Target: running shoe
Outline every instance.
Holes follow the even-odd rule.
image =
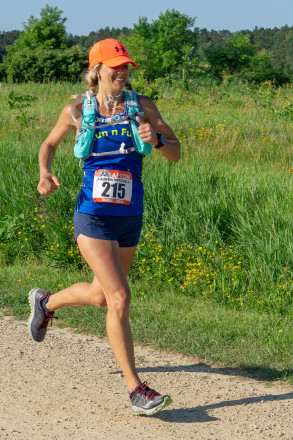
[[[31,338],[36,342],[41,342],[44,338],[46,334],[47,328],[49,321],[51,321],[51,326],[53,318],[57,319],[57,317],[54,317],[54,312],[48,314],[43,308],[41,302],[46,299],[48,295],[52,295],[50,293],[44,290],[39,288],[35,288],[29,293],[29,297],[31,309],[31,314],[28,323],[28,330]]]
[[[147,382],[142,382],[130,395],[130,400],[132,404],[132,410],[135,415],[152,415],[161,410],[167,406],[172,403],[170,396],[166,395],[161,395],[157,392],[149,388]]]

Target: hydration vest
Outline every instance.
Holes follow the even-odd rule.
[[[97,118],[97,104],[96,97],[91,95],[90,95],[88,91],[82,101],[82,119],[79,132],[75,139],[74,154],[76,158],[84,160],[91,156],[95,133],[96,130],[106,126],[113,126],[128,119],[133,140],[134,150],[141,155],[145,156],[151,153],[152,149],[152,145],[148,143],[143,142],[138,133],[139,124],[136,120],[136,116],[143,117],[143,113],[140,106],[137,93],[133,91],[123,91],[126,112],[126,116],[115,115],[111,118],[106,118],[106,123],[97,127],[96,122],[105,122],[105,118],[101,119]],[[72,105],[71,114],[74,120],[77,122],[73,115],[73,107],[77,104],[78,100]]]

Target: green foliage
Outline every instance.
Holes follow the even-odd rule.
[[[258,87],[241,83],[236,86],[228,83],[206,87],[198,86],[187,93],[162,82],[160,86],[160,99],[156,102],[164,118],[174,129],[182,144],[183,156],[178,164],[167,162],[156,150],[144,160],[145,211],[143,232],[129,276],[133,299],[132,326],[135,338],[141,342],[152,340],[160,346],[236,364],[270,366],[275,376],[284,376],[291,363],[292,339],[293,272],[292,215],[292,115],[293,87],[277,87],[269,81]],[[58,115],[72,93],[79,93],[84,87],[80,84],[29,84],[14,85],[14,97],[9,98],[11,85],[2,84],[0,99],[2,114],[0,133],[0,243],[1,279],[0,306],[23,316],[28,315],[27,292],[38,284],[55,292],[75,282],[91,280],[92,276],[74,243],[72,220],[73,208],[82,178],[82,170],[73,155],[74,135],[67,137],[57,150],[52,171],[59,177],[62,186],[50,197],[41,197],[36,190],[38,179],[38,153],[40,145],[56,122]],[[85,328],[95,332],[104,332],[104,312],[93,308],[73,308],[60,311],[59,316],[71,325]],[[18,105],[27,101],[28,118],[35,110],[40,118],[15,130],[15,114]],[[32,102],[28,96],[39,98]],[[256,339],[258,346],[251,344]]]
[[[217,76],[221,79],[228,76],[231,80],[232,77],[252,83],[260,84],[268,80],[273,81],[277,84],[281,84],[288,81],[288,77],[273,65],[273,53],[265,49],[258,51],[257,47],[250,42],[250,35],[238,32],[229,37],[225,43],[213,49],[207,48],[206,55],[211,68]]]
[[[138,25],[134,25],[133,32],[127,37],[123,37],[122,41],[126,46],[131,56],[135,61],[138,65],[137,72],[141,67],[144,71],[144,77],[148,79],[156,77],[159,67],[157,63],[155,51],[153,44],[153,39],[151,31],[151,25],[148,24],[147,19],[140,17]],[[137,75],[136,71],[133,71],[133,76]]]
[[[213,30],[209,31],[205,28],[201,29],[196,27],[195,32],[197,36],[197,54],[202,62],[207,62],[206,54],[215,49],[219,46],[224,46],[228,38],[232,36],[232,34],[229,30],[217,31]]]
[[[88,52],[79,46],[68,47],[67,35],[64,23],[66,19],[62,17],[62,12],[56,7],[53,8],[47,5],[41,12],[41,19],[30,17],[27,24],[24,25],[25,29],[20,35],[13,46],[7,46],[7,55],[4,60],[4,67],[8,82],[19,82],[30,81],[41,82],[45,80],[50,81],[58,80],[77,81],[80,79],[83,71],[87,66]]]
[[[293,51],[292,47],[293,41],[293,27],[284,26],[279,29],[275,29],[269,30],[271,33],[272,43],[270,48],[273,52],[274,56],[274,67],[281,69],[285,74],[292,74],[293,60]]]
[[[6,71],[4,66],[3,63],[0,63],[0,81],[2,81],[6,80]]]
[[[16,109],[17,111],[16,121],[23,125],[27,125],[30,121],[35,120],[36,120],[36,118],[31,116],[28,116],[27,111],[26,111],[28,107],[30,107],[33,102],[37,100],[37,98],[27,94],[21,94],[17,95],[14,91],[11,91],[8,96],[8,104],[10,109]]]
[[[176,70],[183,64],[192,59],[195,43],[195,36],[191,29],[194,25],[195,19],[187,16],[186,14],[182,14],[178,11],[172,9],[171,11],[167,10],[164,14],[160,14],[159,18],[153,23],[152,30],[155,45],[154,47],[156,55],[161,63],[161,66],[163,75],[172,71]]]
[[[233,33],[228,30],[215,31],[194,27],[195,19],[172,9],[160,14],[159,18],[149,23],[146,17],[140,17],[138,23],[131,29],[126,27],[118,28],[107,27],[90,32],[88,36],[66,35],[65,20],[59,8],[47,6],[41,10],[40,20],[30,16],[22,31],[0,32],[0,81],[28,81],[77,80],[87,65],[88,50],[96,42],[105,38],[115,38],[125,43],[131,55],[143,71],[143,75],[146,85],[141,84],[141,74],[135,71],[133,75],[136,81],[145,89],[148,96],[158,96],[155,91],[150,91],[150,81],[168,77],[170,82],[177,81],[184,90],[188,90],[195,84],[214,84],[223,81],[246,82],[258,84],[268,80],[273,81],[278,85],[293,81],[293,27],[285,26],[280,28],[266,29],[256,27],[253,31],[245,30]],[[58,62],[66,63],[67,68],[58,67]],[[70,56],[75,60],[71,64]],[[69,76],[65,75],[68,69]],[[72,47],[72,52],[67,52]],[[55,51],[64,52],[59,54]]]
[[[13,53],[5,59],[4,64],[6,71],[8,82],[25,82],[29,81],[42,82],[45,80],[50,81],[79,81],[83,72],[88,65],[88,56],[87,51],[79,46],[74,46],[67,49],[47,49],[40,47],[34,50],[28,49]]]
[[[164,14],[160,14],[159,18],[151,24],[148,23],[147,18],[140,18],[138,24],[134,25],[134,29],[130,36],[124,38],[123,41],[126,45],[135,61],[145,70],[145,76],[148,80],[163,77],[167,74],[173,72],[183,69],[191,69],[193,65],[198,63],[195,54],[196,37],[192,29],[195,19],[172,9],[171,11],[167,10]]]
[[[106,26],[105,28],[101,28],[96,31],[91,31],[88,36],[84,36],[73,35],[69,34],[68,41],[70,46],[77,44],[87,49],[89,49],[98,41],[108,38],[113,38],[119,41],[125,36],[131,35],[132,30],[126,27],[118,28]]]
[[[273,67],[273,52],[263,49],[250,58],[248,66],[241,73],[241,78],[249,82],[260,84],[269,80],[273,81],[277,84],[281,84],[288,81],[288,77],[282,73],[280,69]]]
[[[154,100],[158,99],[160,95],[160,80],[153,81],[151,82],[146,79],[145,74],[145,69],[139,69],[135,74],[135,75],[132,81],[131,80],[132,85],[136,91],[138,93],[143,95],[148,96]]]
[[[157,103],[165,120],[175,129],[183,148],[183,159],[177,164],[169,163],[155,151],[144,162],[145,206],[144,231],[130,276],[133,281],[160,283],[167,290],[169,284],[181,294],[194,298],[208,297],[213,301],[229,307],[269,311],[273,308],[278,314],[286,315],[293,303],[293,249],[290,234],[292,227],[292,134],[289,122],[292,94],[292,89],[278,89],[267,81],[258,88],[250,88],[246,85],[233,86],[228,84],[209,88],[197,87],[196,93],[183,93],[180,89],[168,90],[169,95],[160,98]],[[15,96],[36,95],[40,98],[33,103],[39,114],[41,122],[15,131],[13,109],[9,110],[7,85],[2,87],[7,96],[1,104],[4,110],[3,128],[0,132],[1,181],[0,186],[0,226],[1,230],[0,251],[2,263],[11,264],[19,259],[34,258],[58,267],[83,266],[78,250],[73,244],[72,211],[83,173],[73,155],[73,139],[67,138],[57,151],[53,171],[61,181],[62,187],[50,197],[40,197],[36,191],[38,176],[37,158],[39,146],[53,125],[70,92],[65,86],[32,85],[28,88],[16,88]],[[13,148],[13,155],[6,154]],[[13,174],[10,170],[22,170]]]
[[[250,43],[256,47],[261,51],[264,50],[272,53],[271,65],[274,70],[273,74],[282,74],[285,78],[292,77],[293,61],[293,47],[292,43],[293,33],[293,27],[285,26],[279,28],[261,28],[255,27],[254,31],[246,30],[240,31],[240,34],[248,36]],[[219,50],[218,56],[222,55],[219,49],[224,47],[227,41],[233,34],[227,30],[221,30],[219,31],[195,28],[195,30],[198,36],[197,43],[198,41],[197,53],[202,62],[208,62],[207,58],[211,52]],[[267,79],[273,80],[273,76]]]
[[[248,35],[244,35],[240,33],[236,33],[226,40],[225,46],[220,46],[213,50],[208,51],[207,56],[208,61],[212,68],[219,69],[227,69],[231,73],[238,73],[242,71],[246,67],[250,64],[251,57],[252,57],[256,54],[257,48],[250,43]]]
[[[282,109],[276,111],[275,113],[281,116],[290,117],[292,120],[293,118],[293,102],[287,102]]]
[[[277,93],[275,87],[273,83],[269,81],[266,81],[262,83],[258,89],[258,98],[261,104],[265,107],[270,108],[272,107]]]
[[[19,37],[15,42],[13,46],[7,48],[8,54],[12,54],[21,50],[29,49],[34,50],[39,47],[45,48],[49,50],[56,49],[65,49],[67,46],[67,38],[66,29],[64,24],[67,19],[61,16],[63,12],[56,7],[47,6],[40,11],[41,18],[39,19],[32,16],[28,19],[28,22],[24,24],[24,32],[21,33]]]
[[[0,240],[9,240],[13,237],[16,226],[17,228],[18,220],[20,219],[24,219],[24,214],[22,213],[16,219],[14,216],[8,215],[3,215],[3,216],[0,220]]]
[[[0,63],[4,62],[3,61],[3,55],[4,57],[7,53],[7,49],[6,51],[7,46],[14,44],[15,40],[19,37],[20,32],[15,30],[13,31],[4,32],[6,31],[1,32],[0,30]],[[1,75],[0,78],[1,80]],[[0,66],[1,68],[1,64]]]
[[[88,50],[95,42],[105,38],[115,38],[125,43],[131,55],[138,64],[140,68],[133,72],[134,81],[141,92],[156,99],[159,95],[158,83],[154,86],[155,80],[168,78],[169,83],[178,82],[176,86],[188,91],[196,84],[216,84],[222,81],[242,81],[258,84],[268,80],[273,81],[279,85],[289,82],[293,79],[293,28],[287,26],[271,29],[256,28],[252,31],[244,31],[233,33],[227,30],[218,31],[194,28],[195,19],[174,9],[168,9],[150,24],[146,17],[140,17],[138,23],[132,28],[102,28],[95,32],[90,32],[88,36],[66,35],[65,20],[59,8],[47,6],[41,10],[41,19],[30,17],[22,32],[0,33],[0,63],[3,56],[4,63],[0,65],[0,80],[11,82],[67,80],[75,81],[79,79],[87,65]]]

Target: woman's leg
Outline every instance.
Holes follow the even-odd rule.
[[[135,247],[125,248],[120,248],[116,241],[93,239],[79,234],[77,241],[81,253],[95,275],[94,281],[91,285],[87,283],[79,283],[53,295],[50,297],[46,306],[50,310],[55,310],[61,307],[77,305],[84,305],[93,304],[102,306],[107,304],[107,321],[106,319],[108,337],[114,353],[119,364],[124,374],[130,392],[134,390],[141,382],[136,372],[135,365],[133,342],[129,322],[129,308],[131,299],[131,295],[126,275],[134,256]]]
[[[126,248],[119,248],[117,241],[111,241],[94,239],[79,235],[78,244],[83,256],[93,271],[95,276],[93,283],[79,283],[50,296],[54,309],[66,306],[93,304],[102,306],[106,304],[108,308],[107,319],[107,329],[109,340],[117,360],[124,374],[130,394],[132,409],[135,414],[146,414],[151,415],[164,408],[172,402],[168,395],[161,395],[148,387],[146,382],[142,383],[136,371],[132,336],[129,323],[129,309],[131,296],[129,287],[126,279],[126,275],[133,259],[136,247]],[[30,292],[30,300],[32,311],[28,324],[28,328],[31,338],[37,342],[41,342],[45,337],[47,325],[52,316],[44,311],[41,304],[42,297],[46,294],[45,290],[37,288]],[[54,303],[53,298],[55,298],[55,308]]]
[[[72,285],[50,296],[46,306],[52,312],[65,307],[74,307],[92,305],[99,307],[106,307],[107,305],[104,293],[101,284],[95,276],[92,282],[80,282]],[[121,262],[125,275],[128,273],[136,250],[136,246],[132,247],[124,248],[119,248],[119,254]]]

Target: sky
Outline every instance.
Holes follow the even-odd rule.
[[[147,17],[149,23],[158,18],[161,13],[165,13],[167,9],[174,9],[195,19],[195,27],[219,30],[229,30],[233,32],[245,29],[253,30],[255,26],[267,28],[281,27],[285,25],[293,26],[293,0],[180,0],[149,0],[145,1],[133,0],[111,0],[105,1],[89,0],[85,1],[79,0],[31,0],[27,1],[21,0],[6,1],[1,0],[0,31],[23,30],[23,23],[26,23],[30,15],[40,19],[40,11],[48,4],[63,11],[63,17],[67,17],[66,26],[67,32],[76,35],[87,35],[92,31],[96,31],[107,26],[119,28],[125,27],[132,28],[134,24],[138,23],[139,17]]]

